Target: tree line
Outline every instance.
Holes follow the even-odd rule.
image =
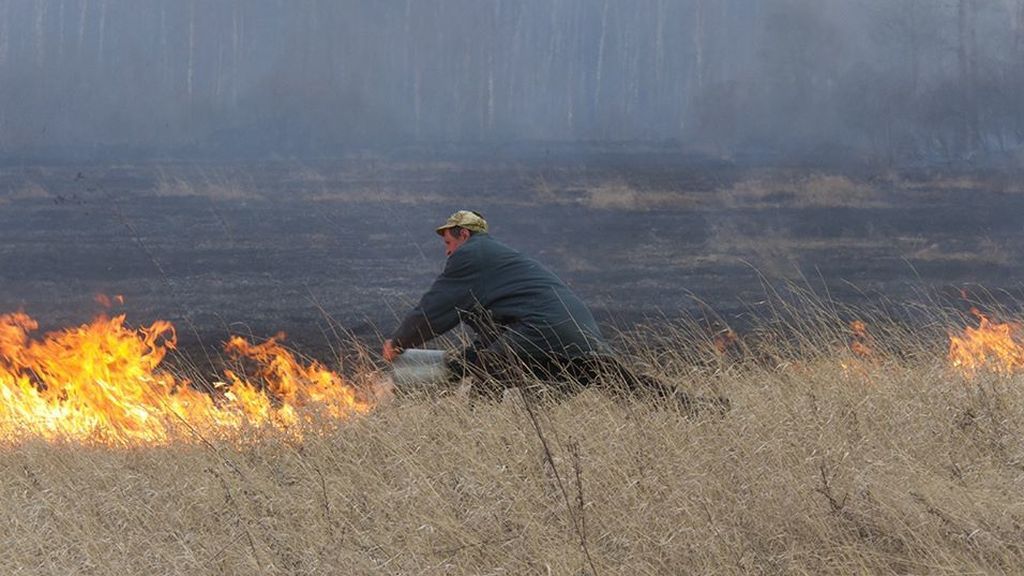
[[[754,152],[800,153],[826,150],[882,158],[963,158],[1018,149],[1024,135],[1024,0],[0,0],[0,153],[119,149],[181,150],[212,148],[250,152],[308,152],[346,147],[439,142],[669,142],[723,156]]]

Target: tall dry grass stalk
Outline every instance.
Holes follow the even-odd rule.
[[[923,329],[904,328],[883,305],[869,315],[808,296],[802,304],[780,298],[744,337],[715,349],[714,338],[728,328],[700,321],[634,331],[622,337],[635,367],[661,375],[691,393],[730,396],[733,408],[726,416],[686,417],[674,408],[621,400],[591,389],[562,402],[531,404],[516,394],[494,404],[474,404],[455,393],[407,395],[346,423],[328,423],[301,442],[257,431],[240,443],[214,441],[125,450],[36,442],[2,450],[0,473],[0,565],[7,574],[389,574],[1008,573],[1024,567],[1024,440],[1024,378],[981,374],[971,381],[951,370],[944,359],[944,329],[964,325],[958,313],[925,303]],[[855,312],[867,321],[875,351],[866,358],[851,353],[848,317]]]

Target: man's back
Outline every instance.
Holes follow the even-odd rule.
[[[580,299],[553,273],[537,262],[481,232],[473,236],[449,257],[445,270],[396,332],[394,339],[402,347],[415,346],[454,327],[461,320],[471,326],[484,341],[500,338],[517,353],[529,356],[550,355],[573,357],[606,351],[606,346],[593,316]]]

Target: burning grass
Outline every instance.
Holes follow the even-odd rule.
[[[256,345],[240,337],[231,337],[224,350],[236,362],[254,363],[252,379],[232,368],[224,370],[224,379],[203,383],[204,391],[197,389],[188,378],[180,377],[161,365],[166,355],[176,347],[176,329],[163,320],[135,330],[125,325],[125,316],[98,317],[88,324],[34,338],[37,323],[25,313],[0,315],[0,444],[15,445],[29,438],[118,446],[156,445],[215,437],[231,441],[245,428],[274,427],[302,437],[302,423],[320,413],[334,420],[369,411],[373,403],[340,376],[315,361],[303,363],[279,343],[283,334]]]
[[[919,573],[1014,572],[1024,562],[1024,510],[1019,497],[1024,448],[1024,375],[984,349],[970,372],[957,362],[957,338],[975,343],[978,333],[1001,337],[1001,347],[1021,344],[1009,312],[996,310],[982,320],[951,310],[926,309],[928,319],[912,329],[887,313],[846,310],[820,301],[809,306],[779,303],[749,330],[733,330],[716,322],[682,322],[639,329],[620,337],[636,368],[654,372],[694,393],[730,396],[733,408],[726,416],[685,417],[673,408],[628,402],[591,390],[561,402],[537,403],[512,394],[499,404],[472,404],[457,392],[403,396],[362,416],[304,423],[320,432],[300,437],[276,426],[248,429],[246,441],[175,442],[124,449],[73,441],[28,439],[2,451],[0,506],[8,525],[0,541],[0,562],[12,572],[101,574],[242,573],[297,574],[426,573],[677,574],[681,572]]]

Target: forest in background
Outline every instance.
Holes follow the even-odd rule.
[[[1000,154],[1019,155],[1024,129],[1024,0],[33,0],[0,0],[0,156],[17,157],[138,151],[168,155],[215,151],[232,155],[303,154],[416,144],[656,142],[725,159],[750,154],[827,155],[891,161],[966,160]]]

